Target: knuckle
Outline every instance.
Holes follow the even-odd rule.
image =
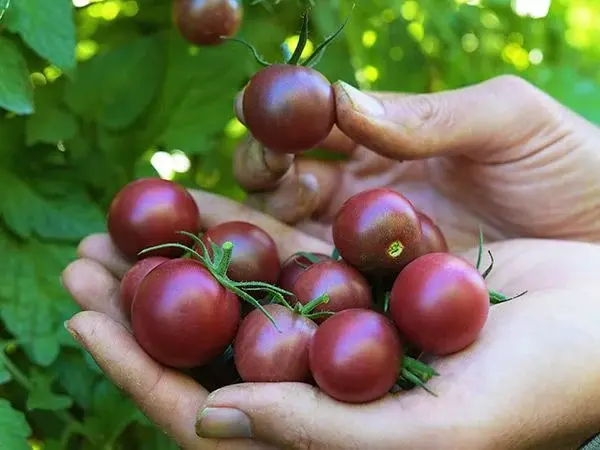
[[[531,99],[542,99],[541,91],[540,91],[532,84],[523,78],[519,76],[511,74],[506,74],[494,78],[490,81],[499,92],[500,95],[507,95],[514,96],[531,101]]]
[[[457,123],[456,115],[448,104],[446,98],[442,95],[424,95],[416,96],[411,106],[413,118],[415,122],[410,128],[429,129],[435,128],[440,129],[447,129],[452,127]]]

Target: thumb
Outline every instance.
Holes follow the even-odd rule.
[[[403,160],[428,158],[434,156],[463,154],[481,163],[500,163],[524,157],[524,148],[535,139],[535,145],[529,145],[531,153],[555,142],[564,134],[562,123],[568,115],[564,107],[542,91],[518,77],[506,75],[464,88],[437,93],[408,95],[404,94],[367,94],[341,81],[334,83],[337,107],[337,126],[348,136],[356,142],[386,157]],[[538,136],[542,130],[545,136]]]
[[[387,426],[390,430],[390,419],[386,425],[386,416],[379,411],[380,403],[388,401],[386,399],[366,405],[348,405],[335,401],[310,385],[299,383],[245,383],[222,388],[213,392],[199,411],[196,429],[199,436],[222,439],[244,437],[251,437],[256,440],[280,448],[295,450],[319,449],[338,450],[353,448],[373,448],[372,443],[377,442],[377,448],[394,448],[382,446],[382,438],[388,439],[382,431]]]

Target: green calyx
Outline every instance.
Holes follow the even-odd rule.
[[[280,45],[284,64],[303,66],[313,68],[319,63],[328,48],[341,33],[350,19],[351,13],[340,26],[340,27],[322,41],[306,59],[302,61],[300,60],[309,40],[309,28],[311,7],[310,6],[305,9],[302,18],[302,23],[300,32],[298,42],[292,53],[285,43]],[[255,47],[250,43],[240,38],[223,36],[222,39],[237,42],[247,47],[252,53],[254,58],[260,66],[267,67],[273,64],[262,57]]]
[[[284,295],[293,295],[292,293],[273,285],[258,281],[238,282],[230,279],[227,274],[231,261],[234,245],[230,242],[225,242],[220,246],[211,241],[210,243],[211,253],[199,237],[191,233],[183,231],[179,231],[178,233],[186,236],[193,240],[201,250],[201,254],[194,249],[179,243],[171,243],[163,244],[147,248],[138,253],[141,255],[152,251],[164,248],[172,247],[183,249],[189,257],[198,260],[224,288],[228,290],[257,308],[261,310],[279,331],[279,329],[272,315],[265,309],[263,305],[247,292],[262,292],[270,296],[277,302],[281,303],[286,302]]]

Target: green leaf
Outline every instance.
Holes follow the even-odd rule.
[[[70,108],[76,113],[96,121],[110,129],[122,129],[132,125],[151,103],[160,85],[164,70],[164,50],[161,35],[156,35],[135,40],[114,50],[94,58],[81,66],[73,83],[68,85],[65,94],[65,99]]]
[[[32,86],[29,79],[29,74],[26,62],[16,46],[11,41],[6,38],[0,37],[0,79],[0,107],[21,115],[30,114],[34,111]]]
[[[4,399],[0,399],[0,450],[30,450],[27,440],[32,431],[25,418],[24,414],[14,409],[8,401]]]
[[[204,153],[211,147],[216,135],[222,131],[227,123],[233,116],[232,102],[238,90],[252,73],[251,58],[244,47],[232,46],[226,49],[218,48],[202,48],[195,52],[190,52],[188,45],[174,33],[170,37],[168,49],[167,71],[162,92],[148,128],[153,132],[159,131],[159,142],[169,148],[177,148],[190,153]]]
[[[71,0],[15,0],[8,11],[6,20],[8,29],[21,35],[26,44],[42,57],[64,70],[68,70],[74,68],[76,64],[75,56],[76,34],[73,15],[74,9]]]
[[[58,382],[61,386],[73,399],[78,405],[84,408],[88,408],[92,397],[92,390],[94,385],[98,379],[98,372],[92,369],[81,352],[73,350],[68,351],[64,349],[52,366],[52,370],[56,373]]]
[[[0,215],[11,230],[25,239],[36,235],[43,238],[79,240],[92,232],[103,230],[105,221],[103,213],[96,207],[92,203],[83,191],[82,186],[64,186],[64,195],[51,197],[43,195],[34,188],[28,180],[23,179],[12,173],[0,168],[0,177],[6,190],[0,195]],[[52,186],[45,186],[46,190]]]
[[[26,141],[27,145],[32,145],[36,143],[49,143],[54,144],[60,141],[72,139],[76,134],[78,130],[78,124],[76,118],[67,108],[62,106],[59,99],[63,92],[58,88],[58,83],[54,83],[43,87],[38,87],[34,92],[36,112],[27,118],[26,129],[27,136]]]
[[[45,410],[56,411],[69,408],[72,404],[72,399],[67,396],[54,393],[52,389],[52,384],[54,380],[54,376],[34,368],[29,375],[29,379],[32,386],[27,399],[26,406],[29,411],[36,410]]]
[[[0,317],[4,322],[6,329],[16,337],[26,353],[37,364],[48,367],[58,356],[61,344],[65,345],[72,344],[72,340],[64,328],[63,322],[78,310],[76,305],[60,285],[60,272],[75,257],[75,247],[43,243],[31,238],[28,242],[20,242],[8,233],[5,227],[0,226],[0,254],[5,255],[3,267],[0,273]]]
[[[142,414],[132,401],[123,395],[110,381],[104,379],[98,383],[93,391],[92,403],[84,423],[85,428],[91,432],[96,438],[102,441],[107,448],[117,439],[130,424],[141,421]],[[110,410],[110,414],[106,413]]]

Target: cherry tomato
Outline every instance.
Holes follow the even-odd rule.
[[[314,379],[321,390],[333,398],[348,403],[360,403],[373,401],[386,395],[397,381],[404,353],[398,333],[391,321],[381,314],[371,310],[361,309],[349,309],[332,316],[320,325],[309,346],[309,364]]]
[[[178,368],[189,368],[203,365],[223,352],[228,345],[232,343],[240,321],[240,303],[236,296],[221,285],[198,260],[182,258],[164,262],[151,271],[141,282],[135,295],[131,310],[132,326],[135,338],[144,350],[157,361],[165,365]]]
[[[384,188],[377,188],[358,193],[344,202],[337,212],[332,225],[333,241],[343,259],[348,263],[363,272],[377,272],[381,274],[388,272],[398,272],[409,262],[419,255],[421,236],[421,225],[416,211],[410,201],[396,191]]]
[[[173,0],[172,9],[174,24],[184,39],[197,46],[211,46],[218,45],[223,41],[222,37],[232,37],[239,31],[243,18],[243,7],[239,0]]]
[[[328,136],[335,122],[335,101],[333,89],[330,83],[321,73],[309,67],[283,64],[273,64],[256,73],[245,88],[243,96],[243,111],[244,121],[254,138],[273,151],[284,153],[298,153],[315,147]]]
[[[208,391],[210,392],[225,386],[239,383],[243,381],[240,376],[235,366],[232,347],[230,346],[221,354],[204,365],[187,370],[188,374]]]
[[[131,305],[139,285],[144,277],[152,270],[159,265],[169,260],[168,258],[162,257],[149,257],[139,261],[128,270],[123,277],[120,283],[120,306],[123,313],[129,318],[131,311]]]
[[[297,279],[291,291],[300,303],[305,304],[327,293],[330,301],[319,305],[313,309],[313,313],[326,311],[335,312],[353,308],[369,308],[373,306],[372,291],[365,277],[355,269],[340,261],[329,260],[320,262],[312,265],[303,272]],[[316,323],[323,322],[324,318],[317,318]]]
[[[299,253],[295,253],[283,262],[278,282],[279,287],[290,292],[293,288],[294,284],[299,276],[310,266],[314,264],[305,256]],[[332,259],[329,256],[321,253],[314,253],[312,254],[319,262]]]
[[[107,219],[107,228],[112,240],[125,257],[131,260],[139,259],[138,252],[152,246],[169,243],[180,243],[189,246],[193,245],[193,241],[177,232],[184,231],[195,234],[200,231],[200,220],[198,208],[193,198],[186,189],[171,181],[155,178],[144,178],[132,182],[125,186],[114,198],[110,206]],[[169,247],[144,254],[143,258],[151,256],[178,257],[183,254],[183,250]]]
[[[439,227],[435,224],[431,218],[422,212],[418,212],[417,214],[420,220],[422,236],[421,245],[421,254],[440,252],[448,252],[449,250],[447,242],[443,233]]]
[[[464,349],[476,340],[486,322],[489,310],[489,294],[482,276],[475,267],[465,260],[449,253],[429,253],[416,259],[402,270],[395,281],[391,291],[389,306],[389,314],[404,337],[423,351],[436,355],[445,355],[455,353]]]
[[[281,265],[277,247],[271,236],[261,228],[251,223],[240,221],[231,221],[222,223],[208,229],[201,239],[212,257],[210,241],[220,246],[229,240],[233,245],[231,263],[227,274],[232,280],[241,282],[246,281],[260,281],[271,284],[276,283],[280,273]],[[199,251],[198,245],[195,251]]]
[[[262,311],[255,309],[243,319],[235,339],[234,350],[236,368],[244,381],[249,382],[305,382],[311,379],[308,360],[308,347],[318,327],[313,321],[281,305],[273,304],[264,306],[274,319],[279,330],[273,325]]]

